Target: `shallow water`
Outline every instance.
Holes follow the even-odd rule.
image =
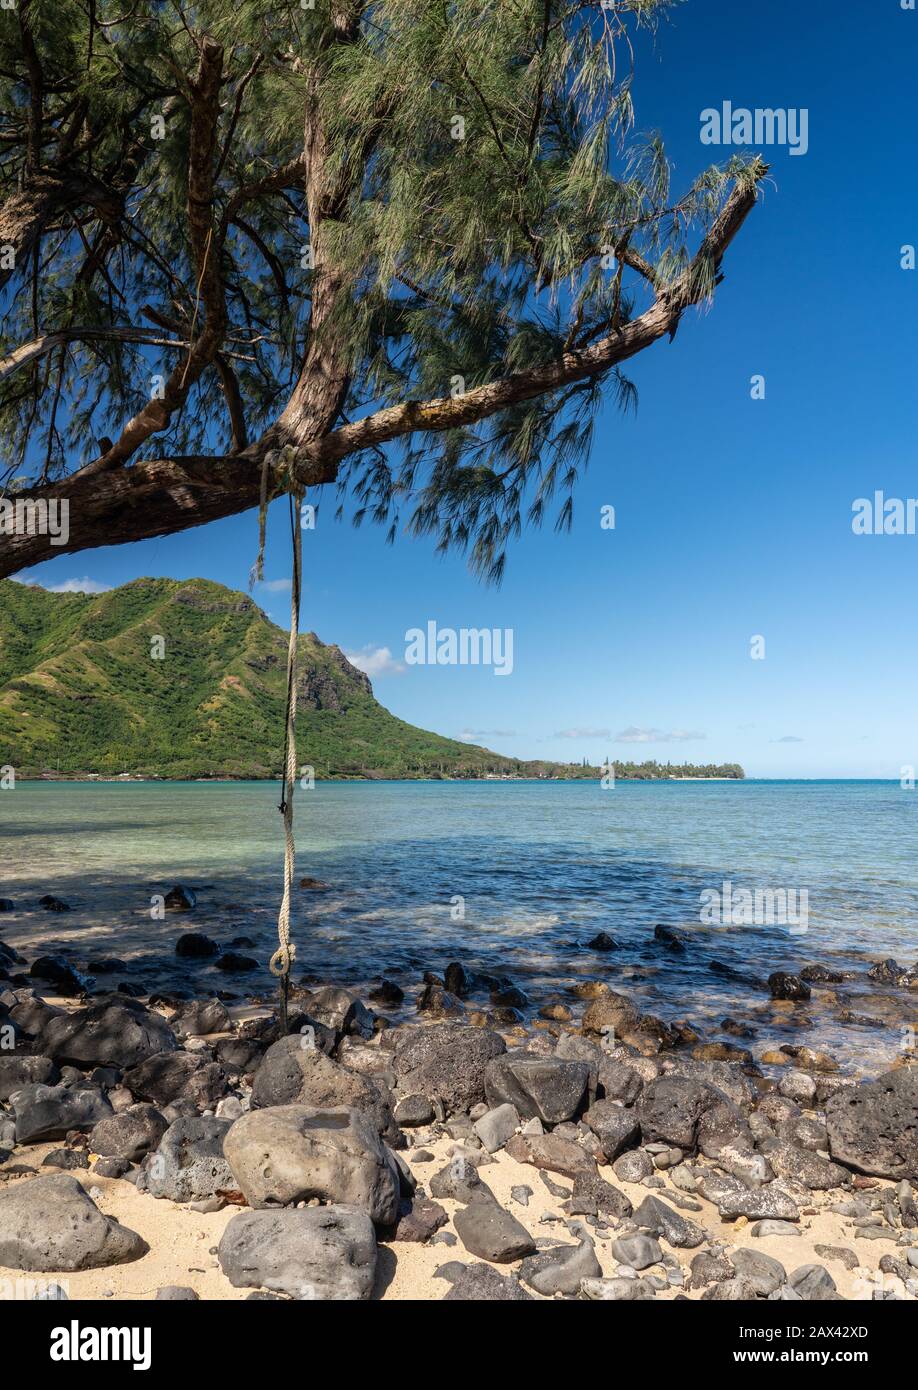
[[[425,969],[441,970],[451,958],[515,979],[537,1004],[582,977],[598,977],[639,997],[643,1006],[666,1018],[687,1019],[713,1040],[726,1014],[755,1026],[754,1052],[775,1041],[827,1048],[849,1066],[891,1060],[908,1041],[905,1024],[918,1022],[918,994],[877,987],[863,975],[872,960],[891,955],[911,967],[918,957],[918,874],[915,869],[917,794],[891,782],[751,782],[619,783],[611,790],[590,782],[329,783],[297,793],[298,870],[330,885],[328,893],[297,892],[294,920],[298,975],[363,985],[385,973],[411,992]],[[129,977],[151,989],[182,985],[249,993],[269,987],[270,975],[228,976],[207,965],[183,966],[172,953],[177,933],[195,927],[225,941],[243,933],[256,944],[248,953],[266,962],[276,942],[275,923],[282,879],[282,826],[275,783],[23,783],[0,795],[0,895],[14,899],[17,910],[0,918],[0,935],[27,954],[69,947],[78,961],[90,953],[116,955],[131,963]],[[711,971],[715,960],[752,978],[818,961],[859,972],[837,990],[858,1014],[887,1014],[884,1029],[839,1024],[820,990],[809,1004],[773,1011],[764,990]],[[700,922],[700,894],[729,880],[734,888],[807,891],[808,922],[800,935],[782,925],[712,926]],[[180,882],[198,890],[198,910],[187,917],[150,918],[150,897]],[[690,939],[684,953],[667,953],[652,937],[656,923],[683,928]],[[70,914],[48,914],[35,904],[48,891],[71,903]],[[617,952],[597,953],[584,944],[601,929],[620,943]]]

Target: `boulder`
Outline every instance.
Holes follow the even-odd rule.
[[[473,1194],[469,1203],[455,1214],[453,1224],[463,1245],[470,1253],[493,1263],[511,1263],[534,1251],[535,1245],[528,1231],[491,1196],[479,1190]]]
[[[181,1005],[171,1019],[170,1025],[177,1038],[183,1039],[192,1036],[200,1036],[227,1031],[230,1026],[230,1017],[224,1004],[218,999],[190,1001]]]
[[[632,1219],[637,1226],[656,1235],[662,1235],[670,1245],[676,1248],[695,1248],[705,1240],[705,1232],[701,1227],[683,1217],[666,1203],[652,1195],[645,1198],[634,1212]]]
[[[70,1014],[61,1014],[48,1020],[42,1028],[37,1045],[39,1051],[59,1062],[86,1069],[94,1066],[112,1064],[122,1068],[133,1067],[154,1055],[172,1052],[177,1046],[174,1034],[163,1018],[134,1001],[123,1000],[116,1003],[104,1001]]]
[[[839,1092],[827,1100],[825,1112],[830,1154],[834,1160],[861,1173],[893,1179],[918,1180],[918,1067],[904,1067],[884,1074],[879,1078]]]
[[[590,1078],[590,1068],[587,1062],[563,1060],[557,1057],[541,1057],[514,1050],[494,1058],[485,1067],[485,1091],[488,1104],[493,1107],[504,1104],[512,1104],[523,1119],[538,1117],[543,1123],[552,1125],[574,1117],[583,1102]]]
[[[227,1091],[226,1075],[217,1063],[202,1061],[200,1056],[185,1051],[171,1052],[164,1051],[151,1056],[125,1072],[124,1085],[136,1096],[160,1106],[187,1099],[199,1110],[212,1108]]]
[[[307,1300],[352,1301],[368,1299],[373,1289],[377,1252],[373,1225],[365,1211],[352,1205],[339,1204],[294,1210],[240,1212],[229,1221],[216,1251],[222,1270],[233,1286],[263,1288]]]
[[[639,1141],[640,1129],[635,1112],[607,1098],[594,1102],[584,1114],[584,1120],[599,1141],[606,1162],[611,1163],[626,1149],[633,1146]]]
[[[6,1056],[0,1055],[0,1101],[7,1102],[12,1094],[22,1087],[35,1084],[52,1085],[59,1079],[59,1072],[52,1059],[45,1056],[22,1056],[18,1055]]]
[[[164,896],[164,905],[167,912],[186,912],[196,909],[196,895],[193,890],[182,885],[176,885]]]
[[[500,1035],[489,1029],[456,1024],[441,1024],[409,1029],[397,1045],[394,1058],[399,1094],[423,1094],[431,1101],[440,1100],[449,1114],[467,1113],[474,1105],[485,1102],[485,1072],[488,1062],[506,1052],[506,1046]]]
[[[596,1160],[576,1141],[555,1134],[533,1135],[518,1134],[513,1136],[505,1146],[505,1152],[518,1162],[533,1165],[574,1179],[579,1172],[594,1175],[597,1171]]]
[[[176,955],[183,958],[198,959],[208,959],[218,955],[220,948],[214,940],[201,932],[188,932],[179,936],[175,945],[175,951]]]
[[[308,1010],[311,1017],[341,1037],[348,1034],[369,1038],[373,1035],[373,1015],[356,995],[342,988],[326,986],[309,995]]]
[[[276,1041],[268,1050],[255,1073],[251,1101],[253,1109],[298,1104],[323,1109],[348,1106],[369,1118],[377,1131],[394,1139],[399,1130],[391,1114],[389,1089],[380,1080],[347,1070],[316,1047],[304,1047],[305,1038],[297,1034]]]
[[[571,1295],[579,1293],[582,1280],[586,1278],[600,1278],[603,1272],[596,1256],[592,1240],[585,1233],[577,1245],[559,1246],[524,1259],[520,1271],[520,1279],[543,1296],[552,1296],[556,1294]]]
[[[29,972],[31,977],[46,981],[52,986],[55,993],[65,997],[77,997],[86,992],[88,982],[61,956],[43,955],[34,961]]]
[[[90,1148],[92,1152],[107,1157],[120,1157],[136,1164],[151,1150],[158,1145],[168,1127],[166,1121],[159,1111],[149,1104],[141,1103],[99,1121],[90,1132]]]
[[[498,1105],[481,1116],[474,1124],[474,1130],[485,1149],[491,1154],[500,1150],[516,1131],[519,1125],[520,1117],[514,1105],[509,1103]]]
[[[658,1078],[645,1088],[641,1101],[636,1108],[644,1143],[662,1142],[693,1153],[696,1148],[699,1123],[705,1111],[713,1102],[721,1097],[708,1084],[686,1077],[665,1075]]]
[[[452,1275],[452,1286],[443,1301],[533,1301],[532,1296],[525,1291],[513,1275],[503,1276],[489,1265],[481,1263],[463,1265],[453,1262],[457,1267]],[[439,1277],[446,1277],[445,1273]]]
[[[21,1145],[64,1138],[70,1130],[91,1130],[97,1122],[112,1114],[112,1108],[104,1094],[97,1088],[36,1084],[23,1087],[16,1093],[13,1105],[16,1122],[16,1142]]]
[[[582,1025],[584,1033],[606,1034],[611,1030],[619,1036],[632,1029],[638,1024],[639,1012],[627,997],[610,990],[594,1000],[583,1013]]]
[[[217,968],[227,973],[250,973],[259,969],[259,961],[253,957],[247,956],[234,951],[224,951],[215,962]]]
[[[174,1121],[163,1134],[158,1147],[148,1160],[145,1169],[145,1187],[153,1196],[183,1203],[211,1198],[220,1192],[235,1190],[237,1185],[229,1164],[224,1155],[224,1140],[233,1122],[212,1117],[186,1117]]]
[[[378,1224],[391,1225],[398,1215],[399,1171],[369,1118],[348,1107],[320,1108],[298,1105],[288,1105],[252,1111],[233,1123],[224,1141],[224,1151],[238,1185],[251,1206],[258,1208],[287,1205],[318,1196],[324,1201],[359,1206]]]
[[[816,1152],[782,1139],[776,1138],[762,1140],[758,1146],[767,1159],[775,1175],[799,1183],[812,1190],[828,1190],[849,1185],[850,1176],[847,1170],[838,1164],[822,1157]]]
[[[776,1000],[803,1001],[810,999],[811,995],[811,990],[809,985],[797,975],[787,972],[779,971],[769,975],[767,983],[772,998]]]
[[[27,1271],[69,1272],[106,1267],[138,1259],[147,1253],[148,1247],[138,1234],[102,1213],[74,1177],[60,1173],[17,1183],[0,1192],[0,1266]]]
[[[745,1281],[754,1291],[758,1297],[767,1297],[778,1290],[786,1281],[787,1276],[783,1265],[777,1260],[761,1252],[746,1248],[739,1248],[731,1253],[728,1257],[735,1271],[736,1277]]]
[[[610,1216],[617,1219],[630,1217],[632,1212],[632,1204],[625,1194],[597,1174],[577,1172],[574,1178],[573,1192],[570,1201],[570,1215]]]

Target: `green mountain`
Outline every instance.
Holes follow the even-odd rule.
[[[272,623],[250,597],[205,580],[141,579],[100,595],[54,594],[37,587],[0,580],[0,765],[11,764],[22,777],[45,773],[195,777],[262,777],[280,775],[282,765],[288,635]],[[300,637],[297,738],[300,765],[313,765],[317,777],[461,775],[514,772],[518,763],[486,750],[418,729],[392,715],[375,700],[369,678],[350,663],[339,648],[309,633]]]
[[[22,778],[46,775],[257,778],[280,776],[282,767],[288,634],[273,624],[250,597],[206,580],[141,579],[100,595],[58,594],[8,580],[0,581],[0,766],[11,765]],[[586,763],[525,762],[416,728],[392,715],[375,699],[369,679],[338,648],[310,633],[300,636],[297,731],[298,764],[313,767],[317,778],[376,777],[513,777],[596,778],[601,770]],[[743,778],[740,766],[645,764],[615,763],[617,778],[661,780],[675,775]]]

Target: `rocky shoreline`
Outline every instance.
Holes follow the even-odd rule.
[[[844,1076],[828,1054],[792,1043],[758,1058],[651,1016],[602,980],[583,981],[527,1022],[513,981],[476,975],[459,961],[416,981],[416,997],[383,979],[362,997],[334,985],[292,988],[290,1033],[283,1037],[270,1001],[198,996],[194,969],[216,949],[202,933],[180,931],[174,946],[187,965],[188,995],[134,997],[129,986],[94,994],[75,961],[61,955],[29,959],[0,941],[0,1284],[14,1297],[529,1300],[757,1300],[916,1299],[918,1283],[918,1066],[909,1048],[879,1077]],[[773,1000],[793,1002],[829,971],[815,963],[797,976],[775,971],[768,981]],[[883,961],[871,977],[910,990],[917,973]],[[244,969],[244,938],[230,944],[228,972]],[[95,974],[116,973],[118,962],[95,959]]]

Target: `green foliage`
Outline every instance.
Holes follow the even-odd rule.
[[[75,322],[109,328],[162,322],[164,339],[188,340],[199,319],[199,289],[188,238],[189,85],[205,33],[224,46],[223,106],[217,136],[216,229],[238,193],[302,154],[309,93],[316,96],[329,147],[329,177],[345,189],[322,229],[343,288],[326,331],[343,347],[349,376],[342,419],[405,400],[436,398],[554,361],[625,325],[653,296],[647,277],[602,263],[609,253],[632,251],[651,266],[657,291],[686,270],[692,239],[710,225],[732,184],[756,177],[757,164],[741,157],[701,172],[678,197],[670,191],[670,168],[660,136],[635,137],[633,55],[641,33],[663,19],[674,0],[620,0],[608,9],[576,0],[318,0],[310,10],[291,0],[94,0],[24,0],[18,10],[0,10],[0,176],[8,191],[30,174],[30,109],[41,108],[41,167],[94,176],[112,189],[121,210],[68,209],[46,226],[34,264],[20,269],[24,292],[0,302],[0,331],[8,347]],[[509,539],[550,512],[559,526],[570,525],[573,487],[589,453],[592,419],[606,393],[625,409],[635,405],[634,385],[618,370],[512,406],[478,424],[409,439],[403,450],[371,450],[346,461],[338,481],[356,523],[367,517],[466,551],[476,572],[499,580]],[[276,418],[297,376],[311,327],[313,273],[301,258],[314,233],[301,186],[242,195],[219,251],[228,320],[223,357],[238,379],[250,439]],[[175,365],[176,348],[88,339],[71,342],[0,385],[0,441],[12,476],[53,478],[97,456],[101,436],[117,438],[126,420],[149,400],[151,378]],[[211,366],[155,443],[157,455],[228,449],[230,433],[219,372]],[[32,35],[41,79],[22,51],[25,30]],[[713,277],[702,262],[696,273],[704,294],[713,293]]]

